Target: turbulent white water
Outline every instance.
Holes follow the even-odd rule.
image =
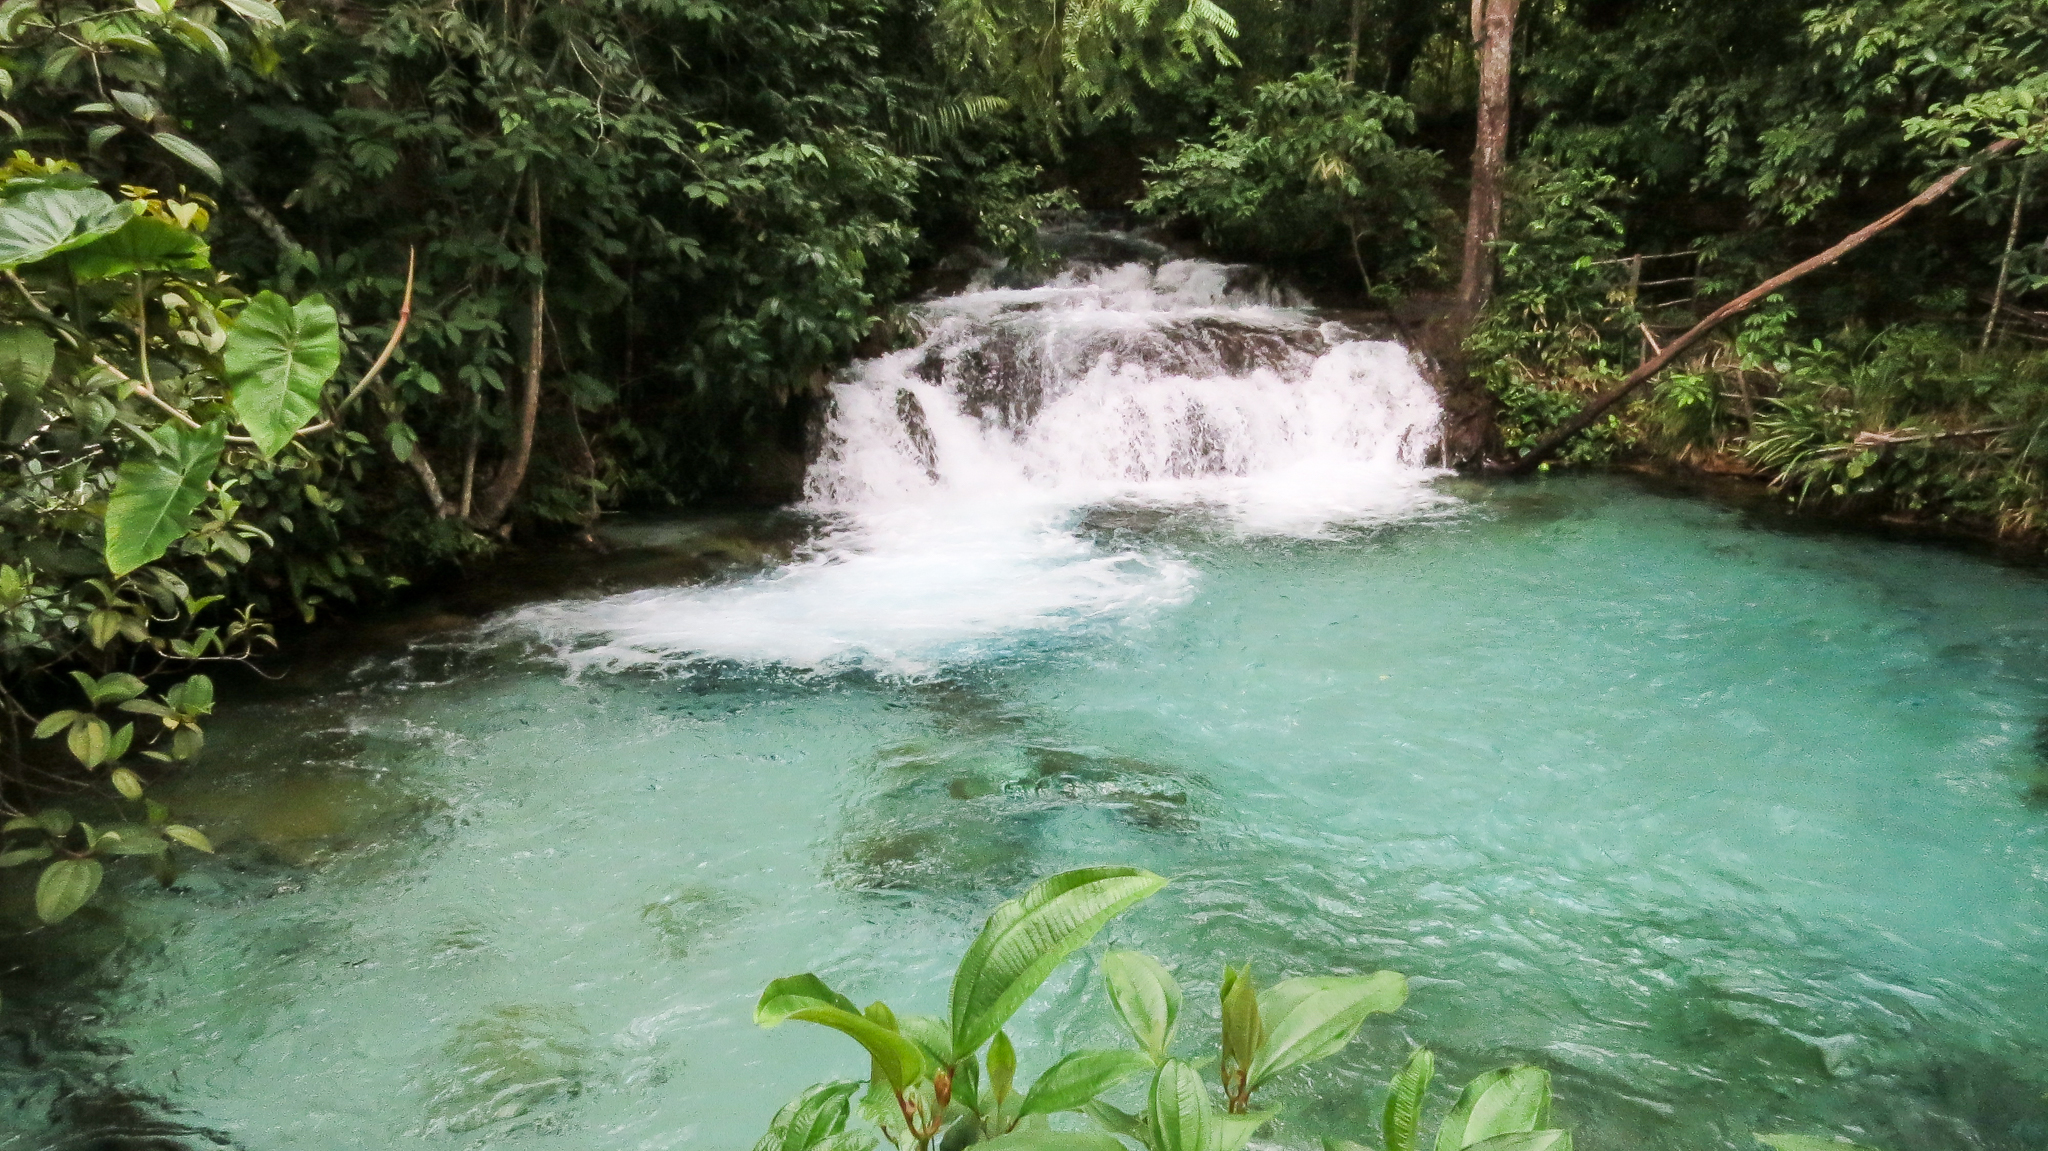
[[[799,562],[744,584],[657,590],[527,610],[518,617],[578,666],[618,666],[683,659],[717,659],[815,669],[857,666],[908,674],[978,655],[1015,635],[1137,617],[1190,596],[1196,573],[1172,556],[1106,549],[1076,532],[1086,509],[1120,506],[1196,509],[1236,533],[1304,536],[1424,514],[1443,505],[1424,460],[1439,438],[1440,404],[1404,349],[1323,320],[1270,289],[1234,286],[1236,270],[1202,260],[1076,267],[1033,289],[977,289],[930,305],[920,345],[859,364],[835,388],[824,450],[807,479],[807,505],[837,524]]]

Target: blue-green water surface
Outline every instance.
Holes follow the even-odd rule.
[[[1319,539],[1241,539],[1177,521],[1098,515],[1093,538],[1187,563],[1192,592],[1149,613],[994,638],[922,675],[807,674],[737,661],[570,673],[516,639],[441,635],[280,699],[231,710],[211,732],[218,756],[175,797],[224,847],[166,891],[124,870],[107,905],[37,940],[54,955],[6,982],[4,1149],[87,1146],[95,1129],[263,1151],[420,1147],[603,1150],[749,1147],[779,1104],[810,1081],[866,1074],[856,1048],[822,1029],[756,1030],[750,1003],[771,977],[814,969],[856,999],[938,1011],[954,961],[988,907],[1037,876],[1084,863],[1132,862],[1174,882],[1103,936],[1164,958],[1191,991],[1185,1052],[1209,1050],[1220,965],[1249,960],[1259,977],[1394,968],[1412,977],[1411,1001],[1339,1056],[1276,1087],[1285,1117],[1261,1142],[1305,1149],[1325,1135],[1373,1143],[1382,1083],[1416,1042],[1439,1050],[1438,1109],[1470,1074],[1507,1061],[1536,1061],[1556,1073],[1559,1117],[1586,1151],[1749,1148],[1752,1130],[1839,1134],[1892,1151],[2048,1145],[2048,836],[2028,796],[2048,694],[2048,588],[2037,574],[1926,546],[1768,530],[1731,508],[1652,494],[1622,480],[1580,479],[1480,490],[1448,517]],[[1064,967],[1013,1027],[1028,1078],[1058,1045],[1115,1041],[1094,963],[1102,943]]]

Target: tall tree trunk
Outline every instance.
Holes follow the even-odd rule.
[[[539,406],[541,377],[545,348],[545,299],[543,282],[537,279],[532,288],[529,345],[519,419],[511,455],[500,466],[491,483],[482,494],[471,520],[472,525],[481,530],[488,530],[498,525],[510,508],[522,485],[530,462]],[[541,198],[537,180],[529,180],[528,208],[532,250],[538,264],[543,261]]]
[[[1511,71],[1515,25],[1520,0],[1472,0],[1472,24],[1480,77],[1476,141],[1473,157],[1463,263],[1456,315],[1460,331],[1469,330],[1490,296],[1494,272],[1492,247],[1500,231],[1511,103]]]
[[[1365,4],[1367,0],[1352,0],[1350,16],[1349,35],[1349,50],[1345,76],[1346,83],[1355,83],[1359,64]]]

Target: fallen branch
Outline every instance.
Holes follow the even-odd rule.
[[[1889,447],[1903,444],[1967,438],[1978,438],[1997,435],[2014,430],[2010,427],[1993,427],[1966,430],[1935,432],[1923,432],[1911,428],[1865,431],[1858,434],[1852,442],[1853,448],[1874,449]]]
[[[1724,305],[1677,338],[1629,375],[1621,384],[1591,401],[1579,413],[1549,434],[1518,459],[1494,469],[1509,475],[1527,474],[1677,358],[1684,351],[1729,318],[1741,314],[1776,291],[1814,271],[1827,266],[1902,221],[1909,213],[1938,199],[1989,158],[2010,151],[2021,143],[2017,137],[1996,141],[1980,155],[1954,169],[1902,205],[1819,254],[1770,279]]]

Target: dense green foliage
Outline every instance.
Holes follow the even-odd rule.
[[[0,125],[16,137],[0,186],[0,453],[0,815],[27,816],[83,772],[105,801],[199,751],[203,711],[170,702],[213,662],[245,660],[274,641],[273,623],[312,619],[548,529],[574,533],[607,508],[718,496],[787,497],[826,374],[887,334],[889,311],[958,246],[1028,258],[1037,211],[1053,203],[1131,207],[1229,254],[1283,265],[1314,289],[1428,319],[1447,284],[1477,83],[1467,4],[1438,0],[770,0],[396,1],[344,8],[274,7],[265,0],[9,0],[0,6]],[[2048,242],[2035,207],[2048,107],[2048,0],[1527,1],[1515,44],[1513,168],[1493,304],[1453,346],[1496,405],[1494,453],[1515,454],[1720,301],[1891,208],[1933,175],[1998,139],[2016,143],[1942,202],[1727,326],[1568,449],[1564,462],[1680,461],[1762,475],[1799,498],[2038,533],[2048,512]],[[133,677],[143,691],[82,710],[71,674]],[[66,831],[48,846],[86,858],[93,833]],[[145,732],[112,712],[184,715]]]

